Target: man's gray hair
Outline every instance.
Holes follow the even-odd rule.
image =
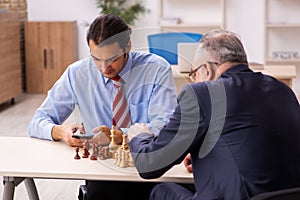
[[[209,56],[211,60],[208,61],[218,62],[216,63],[221,64],[227,62],[232,62],[247,63],[247,56],[242,43],[239,38],[235,33],[229,31],[223,30],[221,30],[217,29],[219,30],[214,30],[210,31],[205,34],[204,34],[199,43],[199,47],[206,51],[209,55]]]

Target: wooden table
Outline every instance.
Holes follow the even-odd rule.
[[[3,199],[13,199],[14,191],[14,187],[24,180],[30,199],[39,199],[33,179],[34,178],[74,179],[77,180],[100,180],[123,181],[142,181],[165,182],[193,183],[193,175],[185,171],[183,165],[179,165],[175,166],[159,179],[146,180],[139,177],[136,168],[132,167],[126,168],[121,168],[116,166],[113,159],[93,161],[87,158],[82,158],[79,160],[74,160],[75,152],[75,148],[70,147],[62,142],[56,142],[37,139],[26,137],[0,137],[0,152],[2,152],[0,168],[0,175],[4,177],[5,184],[3,194]],[[82,149],[79,154],[82,155]]]

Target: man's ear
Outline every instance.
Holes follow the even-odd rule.
[[[126,47],[126,53],[129,53],[131,49],[132,45],[130,40],[129,40]]]
[[[206,80],[210,81],[213,80],[214,80],[215,75],[215,71],[211,63],[207,62],[206,61],[203,65],[203,68],[205,68],[205,71],[206,75],[205,73]]]

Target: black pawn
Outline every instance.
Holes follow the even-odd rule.
[[[77,147],[76,150],[76,156],[75,154],[74,159],[80,159],[79,152],[79,147]]]

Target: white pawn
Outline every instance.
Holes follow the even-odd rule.
[[[129,151],[127,150],[125,150],[125,163],[128,165]]]
[[[122,153],[122,149],[120,146],[117,151],[118,160],[117,165],[118,166],[120,166],[122,159],[122,155],[121,151]]]
[[[118,154],[116,151],[114,154],[115,161],[114,164],[118,166],[119,159]]]
[[[130,167],[134,167],[134,161],[130,152],[129,150],[128,155],[128,166]]]
[[[121,155],[121,160],[120,167],[122,168],[126,168],[128,166],[126,162],[127,158],[126,160],[126,153],[124,148],[122,148]]]

